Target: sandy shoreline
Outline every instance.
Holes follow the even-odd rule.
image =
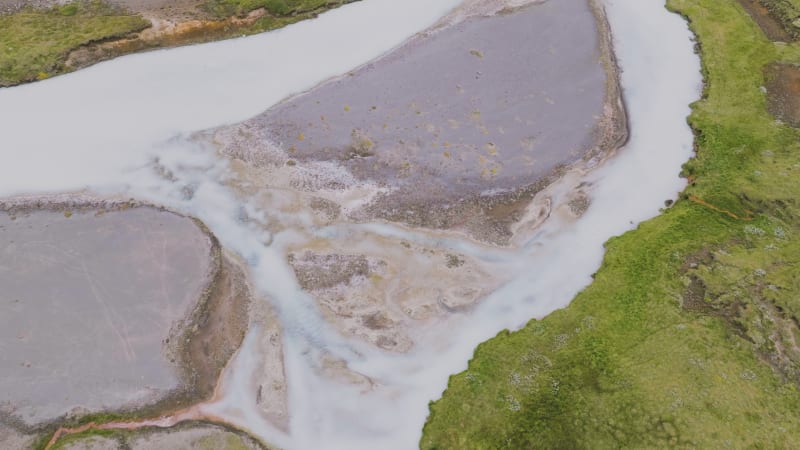
[[[214,11],[214,2],[205,0],[103,0],[96,5],[105,9],[103,13],[142,18],[141,26],[132,31],[120,31],[116,34],[91,39],[72,37],[77,42],[70,48],[65,48],[58,58],[42,66],[38,76],[29,75],[25,78],[4,80],[0,87],[8,87],[32,82],[86,68],[98,63],[122,56],[160,49],[205,43],[246,36],[273,30],[298,22],[315,18],[320,14],[358,0],[334,0],[309,8],[295,8],[284,15],[270,11],[276,6],[247,9],[247,3],[242,3],[237,7],[246,9],[235,14],[231,12],[220,14]],[[0,15],[12,16],[16,14],[41,13],[59,16],[58,8],[73,2],[80,2],[84,0],[0,0]],[[69,27],[65,26],[63,31],[54,33],[55,40],[68,36]],[[33,58],[44,58],[34,53]],[[44,34],[53,30],[42,30]],[[29,25],[35,29],[36,23]]]

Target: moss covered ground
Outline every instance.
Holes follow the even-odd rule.
[[[65,70],[64,64],[70,51],[88,43],[120,37],[142,30],[150,25],[148,21],[99,1],[92,0],[72,3],[43,10],[30,8],[11,14],[0,15],[0,87],[46,78]]]
[[[231,17],[242,17],[255,10],[263,9],[265,14],[249,25],[231,30],[229,36],[223,33],[223,37],[237,37],[243,35],[250,35],[273,30],[314,17],[323,12],[359,0],[209,0],[202,5],[204,10],[213,17],[220,19]]]
[[[697,156],[685,165],[684,174],[691,181],[680,200],[660,216],[607,243],[607,255],[593,282],[567,307],[512,333],[504,332],[478,347],[465,372],[452,376],[442,399],[432,403],[420,447],[427,449],[519,448],[795,448],[800,440],[800,356],[798,324],[800,306],[800,131],[779,123],[767,111],[763,68],[772,62],[800,63],[800,45],[771,43],[735,0],[668,0],[669,8],[687,17],[699,41],[706,85],[704,98],[695,104],[689,122],[696,132]]]
[[[800,36],[800,11],[800,0],[759,0],[762,5],[768,9],[777,20],[781,22],[784,27],[791,36],[796,39]]]
[[[208,0],[199,12],[210,18],[184,32],[172,35],[152,36],[145,39],[130,39],[124,44],[91,53],[87,60],[80,60],[75,68],[66,64],[72,51],[93,43],[112,41],[133,37],[135,33],[151,26],[150,22],[141,16],[111,5],[101,0],[76,0],[76,1],[48,9],[27,8],[17,12],[0,15],[0,88],[43,79],[90,65],[95,62],[125,54],[158,48],[191,44],[255,34],[280,28],[313,17],[325,11],[357,0]],[[263,13],[253,20],[236,22],[228,19],[242,16],[263,8]]]

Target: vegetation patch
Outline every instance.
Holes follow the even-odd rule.
[[[765,72],[768,107],[770,111],[776,118],[796,127],[800,126],[800,67],[787,64],[770,64],[765,68]]]
[[[62,450],[88,448],[95,448],[94,443],[113,443],[117,448],[124,449],[149,448],[175,448],[180,445],[186,448],[195,448],[201,450],[257,450],[268,449],[262,443],[250,437],[245,433],[227,426],[199,421],[189,421],[166,429],[154,427],[148,427],[134,430],[116,429],[112,430],[100,429],[92,429],[87,431],[66,436],[51,447],[50,450]]]
[[[753,19],[757,25],[768,38],[775,41],[787,42],[793,39],[786,22],[781,20],[775,11],[769,9],[766,5],[769,0],[739,0],[740,5],[744,8]]]
[[[100,0],[79,0],[46,10],[29,8],[8,14],[0,14],[0,88],[43,79],[51,76],[83,68],[98,62],[119,56],[153,49],[200,43],[270,31],[316,16],[325,11],[357,0],[211,0],[199,6],[198,16],[207,16],[201,20],[188,20],[179,14],[168,20],[173,26],[136,33],[151,26],[151,21]]]
[[[800,203],[800,131],[776,121],[767,108],[765,68],[774,63],[800,63],[800,45],[776,45],[766,39],[739,4],[731,0],[668,0],[669,7],[687,17],[699,40],[706,81],[705,98],[693,105],[690,123],[696,132],[697,156],[683,168],[691,183],[677,203],[636,230],[608,241],[606,258],[593,283],[567,307],[514,333],[504,332],[478,347],[466,371],[453,376],[442,399],[432,404],[421,448],[789,448],[799,441],[798,318],[800,314]]]
[[[29,8],[12,14],[0,15],[0,87],[46,78],[65,71],[65,62],[70,52],[75,48],[95,42],[118,38],[140,31],[151,25],[140,16],[132,15],[118,8],[98,0],[88,0],[71,3],[45,10]]]
[[[233,16],[238,16],[242,17],[250,12],[261,8],[265,9],[268,15],[274,18],[302,15],[311,12],[316,12],[338,6],[355,1],[356,0],[209,0],[203,5],[203,9],[217,18],[223,18]]]

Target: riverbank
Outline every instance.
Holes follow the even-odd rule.
[[[800,47],[772,44],[737,3],[712,0],[671,0],[668,6],[688,18],[698,40],[706,82],[704,99],[694,104],[690,122],[696,133],[696,158],[685,165],[684,172],[690,183],[677,203],[635,230],[608,242],[603,266],[594,276],[594,281],[567,308],[532,322],[516,333],[503,332],[477,349],[466,371],[452,377],[443,398],[432,405],[421,447],[514,448],[568,444],[570,448],[610,448],[624,446],[725,448],[764,447],[790,447],[798,440],[796,420],[800,406],[797,370],[797,291],[796,270],[800,211],[795,200],[800,194],[797,130],[782,124],[769,114],[763,69],[773,62],[800,63]]]
[[[255,2],[240,0],[190,0],[179,2],[160,0],[78,0],[64,3],[49,0],[39,1],[0,0],[0,46],[6,50],[0,54],[0,88],[41,80],[87,67],[99,62],[124,55],[149,50],[201,43],[255,34],[280,28],[290,24],[315,17],[319,14],[356,0],[291,0],[283,2]]]

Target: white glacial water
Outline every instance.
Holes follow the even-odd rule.
[[[604,0],[620,65],[631,134],[629,143],[612,159],[589,173],[572,173],[547,192],[556,201],[582,180],[590,183],[591,208],[577,221],[566,221],[555,214],[519,251],[489,250],[453,238],[445,240],[383,224],[339,225],[307,233],[330,235],[356,228],[386,236],[398,236],[498,261],[515,277],[468,313],[455,315],[443,326],[426,328],[416,337],[417,347],[406,355],[385,353],[343,337],[324,321],[311,299],[299,289],[285,258],[285,246],[307,239],[298,231],[268,236],[260,224],[272,220],[270,212],[236,195],[225,182],[232,176],[226,161],[211,148],[188,138],[193,132],[246,119],[262,111],[283,98],[369,61],[430,25],[457,5],[460,0],[367,0],[324,14],[319,18],[260,36],[125,57],[51,80],[0,91],[0,196],[87,191],[100,195],[131,197],[162,204],[202,219],[226,247],[240,254],[249,264],[254,285],[274,302],[284,329],[284,355],[288,382],[290,420],[288,433],[273,427],[257,413],[251,376],[258,369],[253,352],[254,329],[225,375],[221,399],[202,408],[276,445],[287,448],[416,448],[430,401],[441,396],[450,374],[464,370],[475,347],[504,328],[516,329],[532,317],[540,317],[565,306],[586,286],[602,261],[604,241],[657,214],[665,199],[674,198],[685,184],[678,176],[681,164],[692,156],[692,134],[685,121],[690,103],[700,97],[700,66],[686,22],[664,8],[663,0]],[[376,384],[369,390],[325,378],[315,368],[318,355],[324,351],[346,361],[350,368],[369,377]]]

